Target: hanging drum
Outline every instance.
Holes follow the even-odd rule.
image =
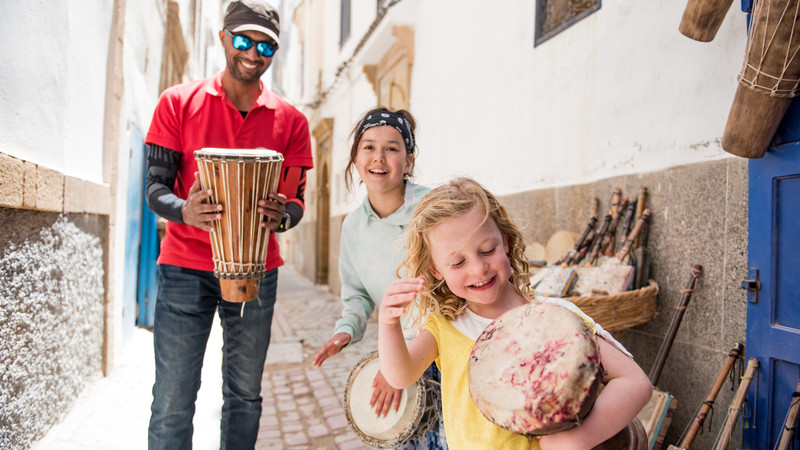
[[[798,95],[798,83],[800,79],[800,58],[797,53],[800,49],[800,29],[798,25],[800,0],[758,0],[752,13],[744,64],[738,77],[739,81],[722,139],[722,149],[732,154],[748,158],[760,158],[765,154],[792,98]]]
[[[723,21],[732,3],[732,0],[689,0],[683,14],[679,27],[679,31],[684,35],[692,39],[703,42],[709,42],[713,40]]]

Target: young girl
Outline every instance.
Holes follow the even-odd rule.
[[[318,353],[313,362],[316,367],[349,344],[362,340],[369,319],[387,286],[397,278],[397,270],[402,260],[403,246],[400,238],[418,201],[430,189],[407,181],[413,173],[416,149],[414,136],[415,118],[406,110],[390,111],[384,108],[377,108],[366,113],[353,130],[353,142],[345,175],[348,188],[352,190],[352,170],[354,166],[368,193],[362,205],[347,216],[342,225],[339,262],[340,277],[342,282],[341,294],[344,306],[341,318],[336,322],[334,334]],[[391,387],[379,371],[373,383],[374,390],[370,403],[378,415],[386,415],[390,408],[399,409],[402,390]],[[446,448],[444,437],[439,434],[438,425],[425,435],[424,448]],[[426,377],[439,381],[438,369],[432,365]],[[414,449],[414,441],[407,444]]]
[[[443,415],[448,444],[453,449],[502,448],[589,449],[613,436],[630,422],[650,398],[652,387],[647,377],[637,364],[610,339],[598,338],[603,366],[607,373],[603,380],[605,388],[597,398],[591,411],[580,426],[562,432],[530,439],[503,429],[486,419],[471,399],[467,383],[467,364],[472,346],[485,326],[505,312],[530,301],[528,268],[524,253],[524,241],[520,230],[494,196],[473,180],[461,178],[433,190],[420,201],[409,224],[408,247],[404,262],[409,277],[395,281],[387,289],[380,305],[379,324],[379,353],[381,368],[391,386],[406,387],[413,383],[433,360],[441,370]],[[408,306],[418,296],[418,308],[430,314],[418,336],[406,344],[400,326],[400,321]]]

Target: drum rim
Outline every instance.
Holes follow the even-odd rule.
[[[272,161],[283,160],[283,155],[277,151],[264,148],[236,149],[214,148],[203,148],[194,152],[195,158],[215,160],[239,159],[250,160],[270,160]]]
[[[414,435],[415,430],[422,418],[422,407],[425,402],[427,394],[427,386],[422,378],[416,381],[417,394],[414,405],[415,412],[415,416],[412,420],[401,432],[391,439],[387,440],[378,439],[364,432],[356,423],[352,415],[349,407],[350,401],[350,393],[353,380],[364,366],[378,358],[378,351],[374,350],[363,357],[351,371],[346,384],[344,396],[344,407],[346,418],[358,438],[363,442],[376,448],[394,448]]]

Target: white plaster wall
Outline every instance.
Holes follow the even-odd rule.
[[[561,185],[579,184],[622,174],[649,172],[683,164],[727,157],[719,145],[733,94],[745,44],[744,15],[734,6],[713,43],[698,43],[677,32],[685,3],[668,1],[642,2],[622,1],[604,2],[600,10],[534,49],[533,44],[534,2],[443,1],[418,3],[411,105],[421,124],[419,144],[436,151],[425,153],[424,179],[433,184],[464,173],[475,177],[500,194]]]
[[[337,2],[305,2],[304,34],[306,43],[304,104],[311,104],[319,92],[335,86],[319,109],[304,108],[313,125],[323,118],[334,118],[333,190],[332,215],[344,214],[360,203],[361,196],[338,195],[344,189],[342,172],[349,150],[348,133],[359,115],[375,104],[375,96],[361,69],[364,64],[375,64],[393,40],[390,29],[394,25],[411,25],[415,33],[415,54],[411,85],[411,111],[419,121],[417,182],[435,186],[457,175],[472,175],[499,195],[557,186],[580,184],[620,175],[651,172],[675,166],[730,157],[719,146],[746,45],[745,16],[735,1],[714,41],[703,44],[685,37],[677,31],[686,2],[617,0],[603,3],[598,11],[534,49],[534,1],[442,0],[433,2],[402,0],[393,7],[344,75],[334,84],[335,69],[349,58],[374,17],[374,2],[355,0],[351,40],[338,49],[339,14]]]
[[[0,38],[4,44],[2,51],[4,62],[0,70],[0,84],[2,88],[2,101],[0,105],[0,121],[3,125],[2,151],[11,155],[58,171],[67,175],[102,183],[102,140],[107,50],[113,0],[95,0],[87,2],[52,2],[41,0],[25,2],[25,8],[14,2],[3,2],[0,6]]]

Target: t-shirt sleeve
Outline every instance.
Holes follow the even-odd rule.
[[[175,89],[171,88],[164,91],[160,97],[155,109],[151,123],[145,140],[147,144],[154,144],[180,152],[182,152],[181,137],[181,123],[180,100]]]
[[[293,118],[288,139],[287,150],[284,156],[284,167],[296,166],[300,166],[308,168],[313,168],[313,159],[311,149],[310,135],[308,121],[305,116],[298,111]]]

